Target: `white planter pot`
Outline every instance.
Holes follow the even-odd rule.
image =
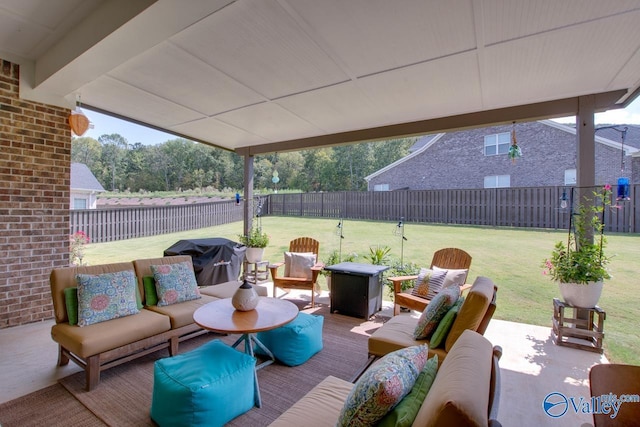
[[[248,247],[245,253],[246,261],[252,264],[253,264],[257,263],[261,261],[264,254],[265,249],[263,248],[256,248]]]
[[[582,308],[592,308],[596,306],[602,293],[603,281],[599,281],[597,282],[591,282],[588,284],[567,283],[559,282],[560,293],[565,302],[575,307]]]

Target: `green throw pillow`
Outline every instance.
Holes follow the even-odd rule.
[[[429,391],[435,379],[438,368],[438,356],[436,354],[428,360],[410,392],[400,402],[397,406],[388,413],[377,425],[379,427],[406,427],[411,426],[417,415],[421,406]]]
[[[456,302],[452,308],[448,311],[438,325],[430,340],[430,344],[429,344],[431,348],[436,348],[443,345],[457,315],[464,299],[464,297],[460,297]]]
[[[155,285],[155,280],[153,276],[143,276],[143,284],[145,296],[145,302],[147,306],[157,305],[158,301],[157,293]]]
[[[70,325],[77,325],[78,321],[78,306],[77,287],[70,287],[64,289],[64,293],[65,303],[67,314],[68,320]]]
[[[453,286],[440,291],[426,307],[420,317],[413,333],[413,338],[417,340],[430,339],[442,319],[459,298],[459,289],[454,289]]]

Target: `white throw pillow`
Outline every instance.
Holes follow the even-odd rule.
[[[435,271],[445,271],[447,272],[445,280],[442,288],[448,287],[454,284],[460,286],[464,285],[465,279],[468,273],[468,269],[444,269],[434,266],[433,269]]]
[[[285,260],[285,271],[284,273],[285,277],[289,277],[311,279],[312,277],[311,267],[315,266],[316,260],[316,255],[310,252],[308,253],[284,252]]]

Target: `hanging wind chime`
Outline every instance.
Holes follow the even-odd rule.
[[[513,122],[511,134],[511,145],[508,152],[508,156],[511,160],[512,164],[515,164],[517,159],[521,157],[522,157],[522,153],[521,149],[517,144],[515,128],[515,122]]]

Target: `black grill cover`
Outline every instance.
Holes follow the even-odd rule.
[[[198,285],[203,286],[213,285],[234,280],[238,280],[244,259],[246,248],[245,246],[224,238],[206,238],[204,239],[198,239],[180,240],[164,251],[164,256],[189,255],[192,257],[192,261]]]

